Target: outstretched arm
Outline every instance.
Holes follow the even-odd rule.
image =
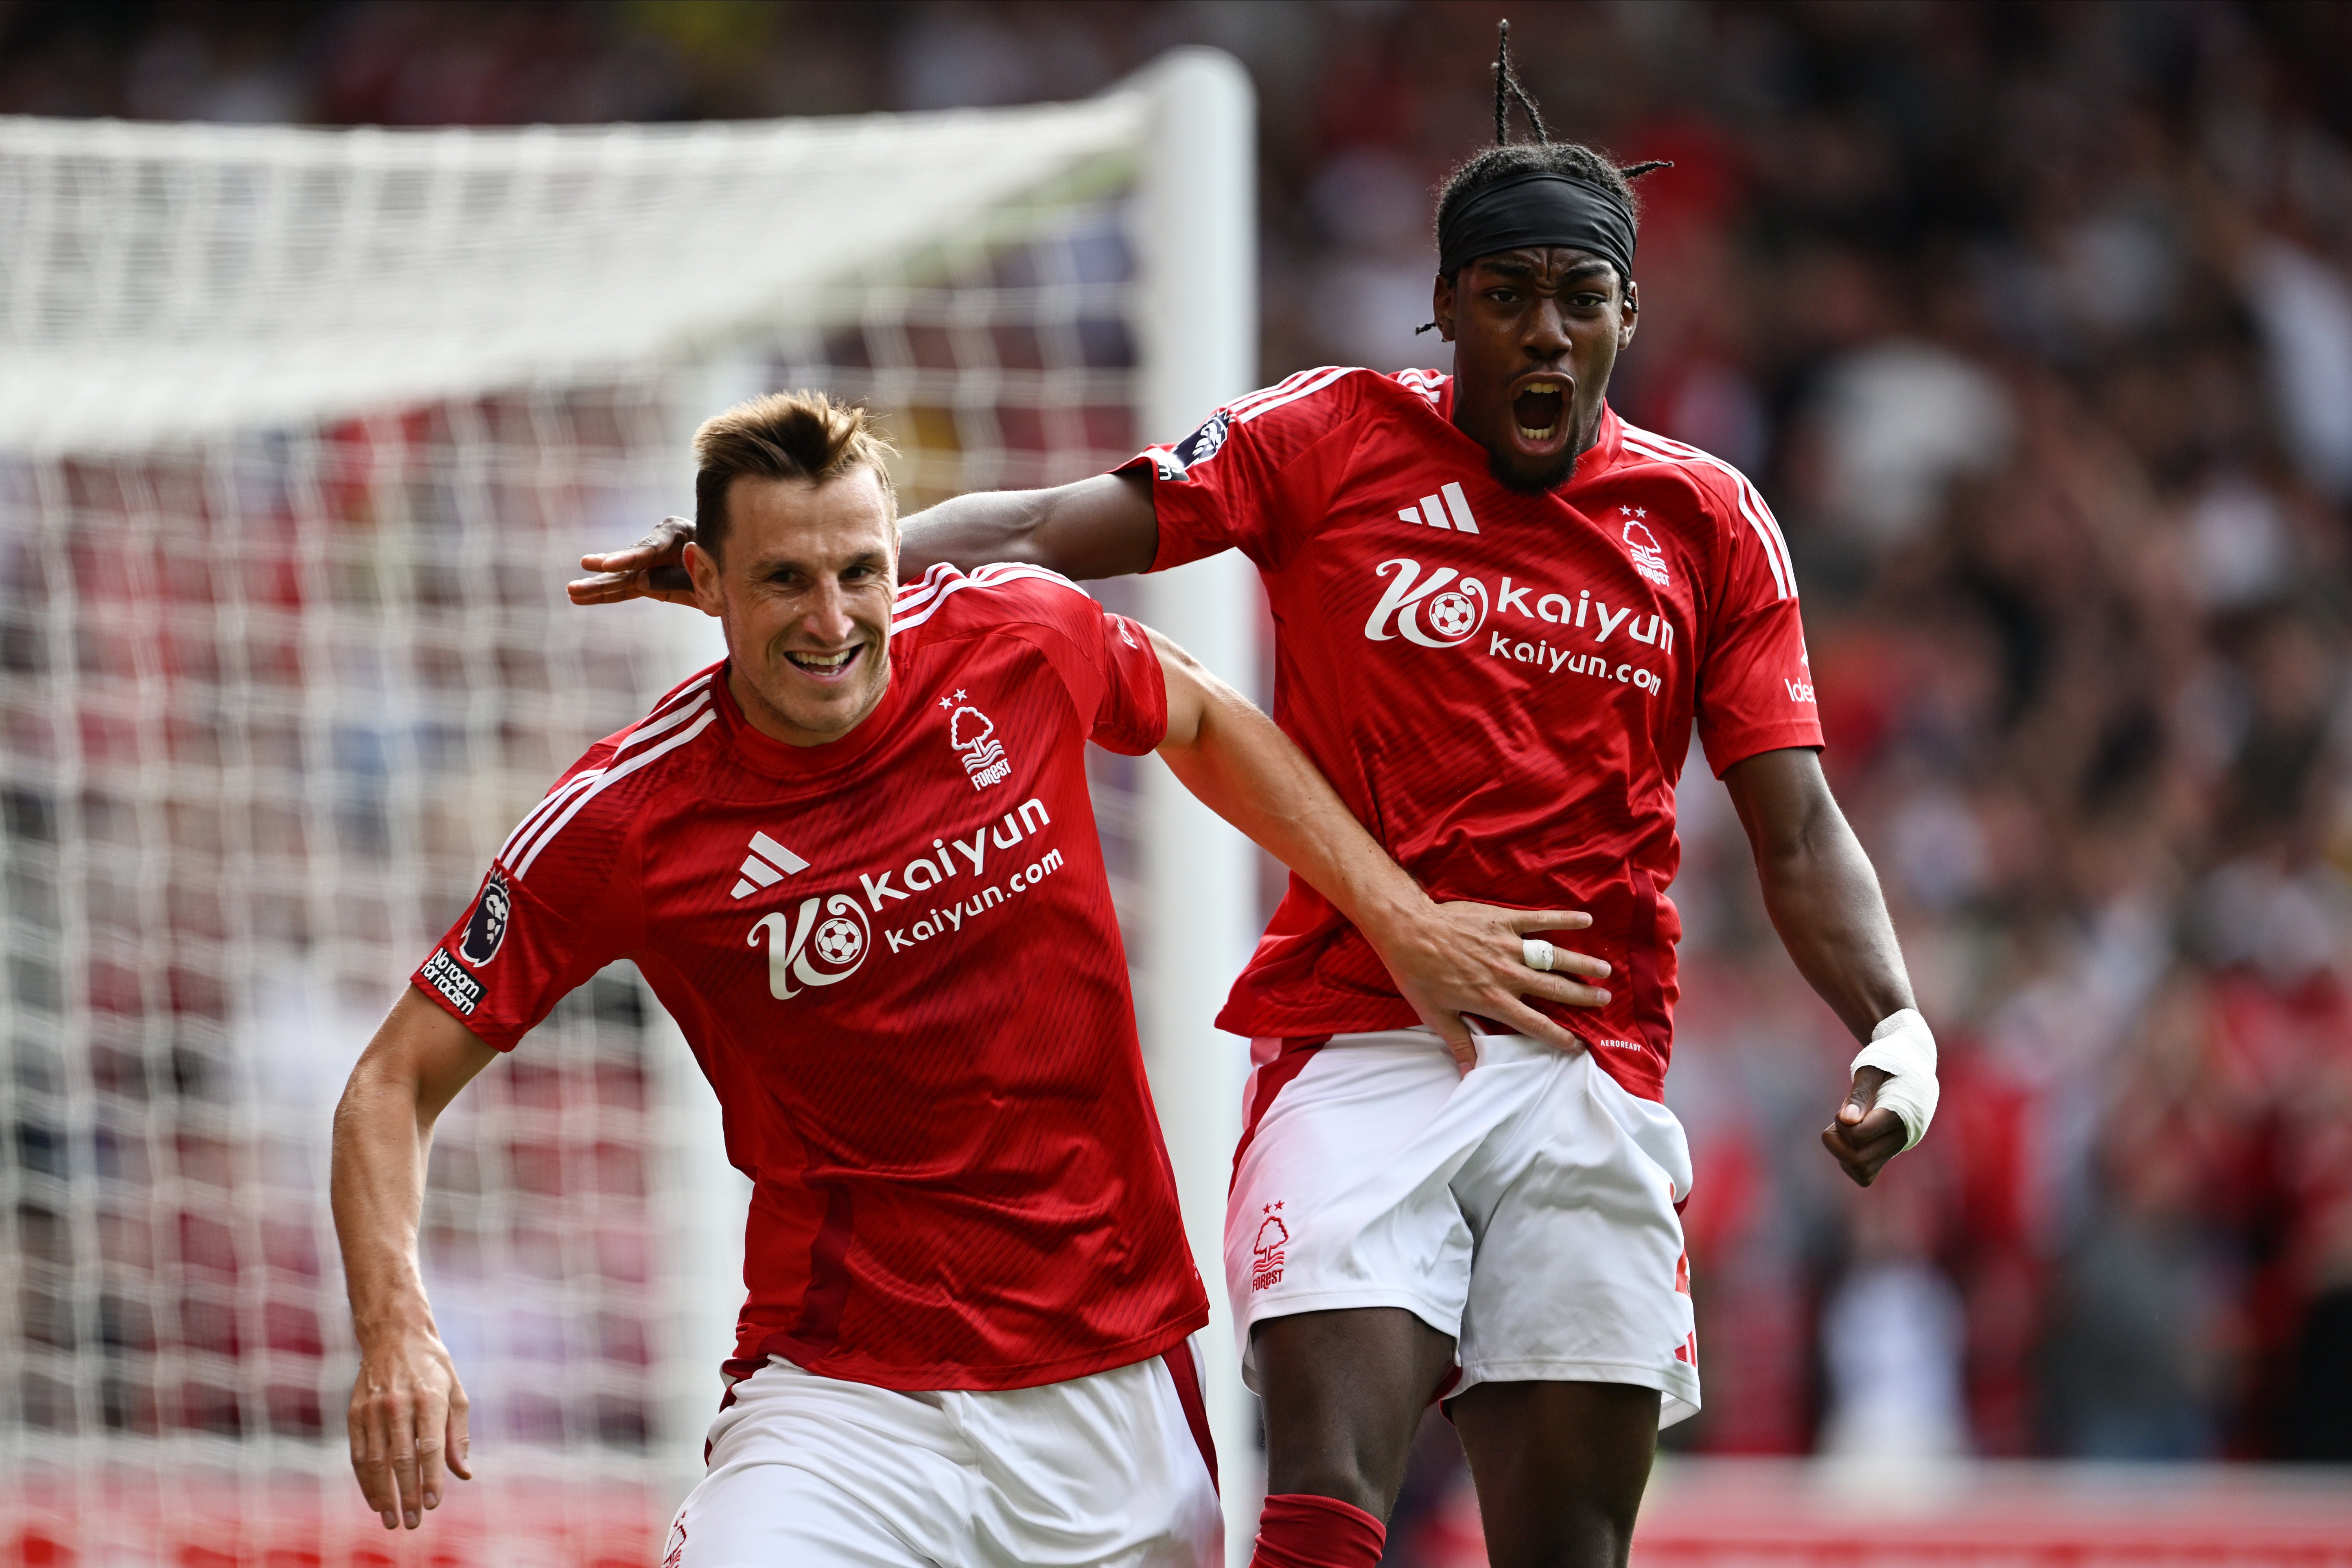
[[[969,569],[993,561],[1044,565],[1073,579],[1088,580],[1146,571],[1155,556],[1158,536],[1150,477],[1132,470],[1034,491],[974,491],[901,520],[900,581],[911,580],[941,561]],[[682,564],[684,544],[693,537],[693,524],[686,519],[670,516],[638,543],[625,550],[583,555],[580,564],[593,574],[567,585],[573,604],[586,605],[646,596],[686,605],[696,604]]]
[[[445,1469],[470,1480],[466,1396],[433,1319],[418,1269],[417,1232],[433,1127],[443,1109],[497,1054],[465,1027],[412,988],[406,987],[352,1072],[335,1115],[331,1198],[362,1360],[348,1414],[352,1462],[362,1491],[388,1529],[402,1521],[412,1531],[440,1500]]]
[[[1580,930],[1591,924],[1590,915],[1572,911],[1520,911],[1466,902],[1433,903],[1360,825],[1312,763],[1265,715],[1156,631],[1150,635],[1166,679],[1170,727],[1159,751],[1180,780],[1205,804],[1300,875],[1363,932],[1389,969],[1406,1001],[1442,1036],[1465,1071],[1475,1064],[1475,1046],[1462,1015],[1483,1016],[1563,1049],[1580,1048],[1567,1030],[1521,1000],[1529,994],[1572,1005],[1605,1005],[1610,994],[1569,977],[1606,978],[1606,962],[1561,950],[1555,957],[1556,973],[1538,972],[1526,965],[1521,939],[1530,932]]]
[[[1908,977],[1874,871],[1829,789],[1815,750],[1793,747],[1759,753],[1733,765],[1723,776],[1753,850],[1767,912],[1800,973],[1859,1040],[1869,1041],[1877,1024],[1915,1005]],[[1905,1142],[1907,1130],[1893,1110],[1875,1102],[1887,1073],[1866,1066],[1856,1071],[1846,1101],[1822,1136],[1825,1145],[1854,1181],[1866,1187]]]

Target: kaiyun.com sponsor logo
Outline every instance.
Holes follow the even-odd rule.
[[[1632,648],[1635,643],[1654,651],[1654,658],[1672,654],[1675,627],[1661,613],[1637,614],[1635,605],[1614,606],[1582,589],[1574,599],[1505,575],[1491,598],[1483,582],[1442,566],[1426,573],[1413,558],[1399,558],[1381,563],[1374,571],[1386,583],[1363,629],[1368,639],[1377,642],[1399,640],[1438,648],[1462,647],[1486,632],[1487,656],[1536,668],[1546,675],[1570,673],[1626,684],[1653,694],[1664,689],[1664,675],[1637,661],[1645,657]],[[1538,622],[1549,628],[1526,638],[1486,624],[1489,615]],[[1570,646],[1580,639],[1593,645],[1585,650]],[[1603,648],[1614,637],[1618,647]]]

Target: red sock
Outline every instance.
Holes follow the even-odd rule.
[[[1386,1529],[1377,1518],[1344,1501],[1310,1494],[1284,1494],[1266,1497],[1250,1568],[1372,1568],[1380,1561],[1385,1542]]]

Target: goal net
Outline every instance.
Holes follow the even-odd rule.
[[[581,550],[625,543],[692,500],[688,437],[699,419],[759,390],[814,385],[868,403],[898,440],[908,509],[964,489],[1070,480],[1167,438],[1252,382],[1255,333],[1248,86],[1230,59],[1190,51],[1093,101],[1006,110],[692,126],[394,132],[0,121],[0,1562],[643,1563],[695,1475],[738,1300],[744,1183],[724,1166],[709,1087],[630,967],[600,974],[457,1100],[436,1136],[421,1250],[436,1314],[471,1396],[476,1468],[415,1537],[385,1535],[350,1479],[343,1413],[355,1362],[327,1198],[330,1116],[345,1074],[412,965],[467,902],[501,837],[576,754],[719,650],[707,621],[665,605],[574,610],[562,592]],[[1212,1261],[1239,1070],[1206,1020],[1254,930],[1248,859],[1147,764],[1103,757],[1097,785],[1154,1068],[1199,1256]],[[1104,585],[1247,684],[1256,612],[1246,580],[1214,562],[1187,583]],[[1216,1399],[1230,1453],[1241,1403],[1229,1376]]]

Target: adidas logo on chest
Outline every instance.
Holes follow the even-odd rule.
[[[730,898],[739,900],[774,885],[785,877],[807,869],[808,862],[761,831],[754,833],[750,842],[750,852],[739,868],[741,877],[730,891]]]
[[[1422,498],[1418,504],[1399,509],[1396,514],[1400,521],[1407,523],[1475,535],[1480,532],[1461,483],[1450,480],[1439,488],[1436,493]]]

